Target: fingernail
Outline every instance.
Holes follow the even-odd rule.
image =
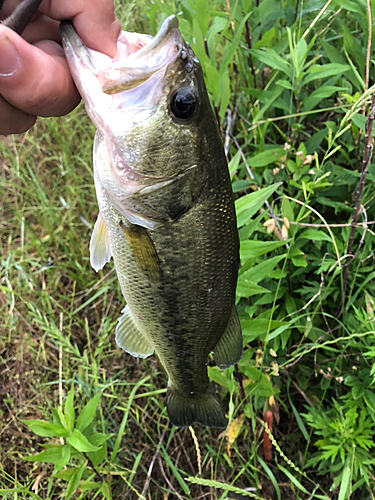
[[[0,33],[0,77],[13,76],[20,69],[21,65],[21,59],[19,54],[16,48],[11,41],[7,35]]]

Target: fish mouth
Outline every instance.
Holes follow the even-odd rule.
[[[68,61],[70,65],[84,67],[97,77],[102,91],[107,94],[116,94],[136,88],[162,69],[167,67],[178,55],[183,47],[183,41],[178,28],[178,20],[173,14],[165,20],[155,37],[136,33],[122,32],[118,40],[118,54],[112,59],[96,51],[87,48],[79,38],[71,22],[63,20],[60,29],[63,45]]]
[[[113,58],[86,47],[77,34],[71,22],[63,21],[60,26],[60,31],[65,54],[75,83],[84,101],[87,112],[111,152],[113,172],[121,183],[136,188],[136,184],[164,180],[166,177],[154,177],[135,172],[125,160],[124,147],[124,139],[135,124],[142,122],[149,118],[159,104],[165,91],[165,74],[168,68],[179,56],[184,49],[185,44],[178,29],[178,20],[174,15],[166,19],[155,37],[123,31],[118,40],[118,54]]]

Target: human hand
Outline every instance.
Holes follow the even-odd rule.
[[[0,24],[0,134],[5,135],[24,132],[33,126],[38,116],[60,116],[68,113],[79,103],[80,97],[73,83],[60,41],[59,28],[59,20],[70,19],[85,45],[113,57],[117,51],[117,41],[121,28],[114,12],[113,0],[44,0],[30,23],[22,34],[22,38],[10,29]],[[0,13],[0,19],[6,18],[21,0],[6,0]]]

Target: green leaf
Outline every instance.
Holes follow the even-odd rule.
[[[281,148],[276,148],[268,149],[257,154],[246,160],[250,167],[261,167],[269,165],[273,163],[278,162],[287,155],[286,154],[285,150],[282,146]]]
[[[346,494],[350,493],[348,492],[351,482],[350,458],[350,457],[351,456],[349,456],[346,461],[346,465],[343,471],[342,476],[339,494],[338,500],[345,500],[350,497]]]
[[[355,113],[351,118],[352,121],[360,130],[365,131],[366,129],[367,118],[361,114],[359,113]],[[372,137],[375,137],[375,128],[373,128],[372,133]]]
[[[261,397],[269,397],[274,395],[275,391],[267,377],[259,370],[251,366],[240,365],[240,371],[252,381],[246,386],[246,393],[254,396]]]
[[[243,260],[257,257],[272,251],[280,247],[285,245],[285,241],[266,241],[249,240],[245,241],[241,241],[240,246],[240,256],[241,260]]]
[[[62,465],[62,467],[69,461],[70,455],[70,447],[66,445],[50,445],[39,454],[25,457],[23,457],[23,460],[27,461],[44,463],[61,464],[62,460],[66,462]]]
[[[270,320],[266,318],[259,318],[247,320],[242,321],[242,332],[245,345],[246,344],[258,338],[264,340],[268,330],[270,331],[268,339],[270,340],[275,337],[282,333],[285,329],[290,328],[290,324],[282,321]]]
[[[246,279],[240,276],[237,283],[236,294],[238,298],[242,297],[247,298],[259,294],[270,293],[270,291],[264,287],[260,286],[253,282]]]
[[[335,93],[341,91],[348,90],[342,87],[330,86],[322,86],[310,94],[310,96],[305,99],[302,109],[302,113],[307,112],[315,108],[319,102],[323,99],[331,97]]]
[[[307,266],[307,262],[304,254],[300,249],[296,247],[291,247],[289,255],[293,263],[296,267],[305,267]]]
[[[251,218],[259,209],[270,196],[280,187],[282,183],[273,184],[265,188],[255,191],[244,196],[235,201],[235,205],[237,214],[237,223],[238,227],[240,227],[248,222]]]
[[[286,254],[281,254],[283,255],[276,256],[265,260],[240,274],[239,279],[243,280],[244,279],[251,281],[255,283],[258,283],[264,279],[269,276],[269,275],[274,269],[280,261],[286,257]]]
[[[368,389],[366,389],[364,394],[364,398],[367,405],[371,410],[375,412],[375,394],[371,391]]]
[[[80,485],[79,486],[80,491],[82,492],[100,488],[102,483],[86,480],[87,481],[82,481]]]
[[[71,499],[72,495],[77,489],[81,480],[83,474],[86,468],[86,464],[82,465],[76,469],[69,481],[67,489],[65,494],[65,498],[66,500]]]
[[[238,47],[245,24],[247,20],[251,14],[251,11],[245,16],[243,17],[239,26],[236,31],[234,36],[231,42],[227,47],[224,57],[220,66],[220,75],[224,72],[229,64],[233,61],[235,53]]]
[[[286,74],[291,81],[293,77],[293,70],[290,64],[283,58],[276,53],[273,49],[267,48],[260,49],[251,49],[250,53],[257,59],[268,66],[269,66]]]
[[[96,433],[89,436],[90,443],[94,445],[95,446],[100,446],[113,436],[113,434]]]
[[[39,436],[46,437],[64,437],[68,435],[68,432],[60,425],[55,424],[47,422],[40,420],[21,420],[21,422],[28,426],[30,430]]]
[[[303,86],[310,82],[319,79],[327,78],[331,76],[342,74],[350,70],[350,66],[346,64],[332,63],[328,63],[323,65],[313,65],[306,71],[307,75],[303,80]]]
[[[303,232],[298,238],[299,239],[305,239],[317,241],[327,241],[332,243],[332,239],[324,230],[308,229]]]
[[[277,464],[277,466],[292,482],[298,489],[307,495],[311,496],[310,495],[310,494],[306,488],[293,476],[293,474],[281,465],[279,464]]]
[[[102,463],[106,458],[107,456],[107,446],[105,442],[99,449],[98,451],[93,452],[89,452],[88,455],[92,462],[95,467]]]
[[[76,428],[81,431],[91,424],[93,420],[101,397],[101,393],[97,393],[94,397],[89,400],[88,403],[84,406],[82,410],[78,416],[76,423]]]
[[[75,416],[74,407],[74,382],[72,382],[71,388],[66,399],[64,407],[64,414],[68,428],[69,432],[73,431],[74,425]]]
[[[165,449],[163,445],[161,445],[162,455],[170,469],[171,469],[173,475],[177,480],[185,494],[190,495],[190,489],[177,469],[170,458],[168,453]]]
[[[277,497],[278,500],[281,500],[281,494],[279,486],[275,477],[273,473],[266,463],[262,460],[260,456],[258,454],[257,459],[257,460],[263,468],[271,481],[275,490]]]
[[[343,8],[350,11],[358,13],[362,15],[363,15],[364,11],[363,8],[356,3],[350,0],[334,0],[334,2],[337,6],[339,8]]]
[[[72,446],[76,449],[81,452],[89,452],[98,451],[100,447],[92,445],[89,441],[78,429],[74,429],[72,434],[66,438],[69,443]]]

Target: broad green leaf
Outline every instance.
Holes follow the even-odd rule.
[[[113,434],[96,433],[89,436],[90,443],[94,445],[95,446],[100,446],[113,436]]]
[[[314,109],[321,100],[327,98],[331,97],[335,93],[340,91],[347,90],[343,87],[331,86],[322,86],[311,93],[304,101],[302,109],[302,113]]]
[[[251,157],[251,158],[246,159],[250,167],[261,167],[269,165],[273,163],[278,162],[287,155],[286,154],[285,150],[282,146],[281,148],[274,148],[266,150]]]
[[[298,239],[305,239],[319,241],[327,241],[332,243],[332,241],[331,237],[327,234],[323,228],[321,229],[323,230],[310,229],[303,231],[299,237],[298,235]]]
[[[260,49],[251,49],[250,51],[253,56],[260,61],[268,66],[269,66],[286,74],[291,81],[293,77],[293,70],[290,64],[284,59],[280,56],[272,49],[266,48]]]
[[[248,222],[251,218],[259,209],[270,196],[279,188],[282,183],[276,183],[260,190],[255,191],[244,196],[235,201],[235,204],[237,216],[237,222],[238,228]]]
[[[77,489],[81,480],[83,474],[86,468],[86,464],[82,465],[76,469],[69,481],[67,489],[65,494],[65,498],[66,500],[71,499],[72,495]]]
[[[375,395],[371,390],[367,389],[365,391],[364,398],[367,405],[371,410],[375,412]]]
[[[250,240],[245,241],[240,241],[240,256],[241,260],[244,260],[256,257],[265,254],[285,245],[285,241],[266,241]]]
[[[248,366],[240,365],[240,371],[250,379],[250,383],[245,386],[246,393],[249,394],[260,397],[270,397],[276,393],[267,377],[259,370],[251,366],[247,365]]]
[[[239,278],[246,279],[249,281],[253,281],[254,283],[258,283],[267,277],[271,271],[275,268],[280,261],[286,257],[286,253],[281,255],[277,256],[264,260],[250,269],[242,273]]]
[[[60,425],[55,424],[47,422],[40,420],[21,420],[21,422],[28,426],[30,430],[39,436],[46,437],[64,437],[68,435],[68,432]]]
[[[78,429],[74,429],[73,433],[69,436],[66,438],[69,443],[70,444],[76,449],[81,452],[89,452],[98,451],[100,447],[92,445],[89,441]]]
[[[362,7],[353,1],[351,0],[334,0],[334,2],[337,6],[339,8],[343,8],[350,11],[358,13],[362,15],[364,14],[364,11]]]
[[[350,66],[346,64],[332,63],[321,65],[314,65],[310,67],[307,71],[307,76],[304,77],[303,82],[303,86],[310,82],[319,79],[327,78],[335,75],[342,74],[350,70]]]
[[[260,294],[269,293],[271,292],[267,289],[258,285],[255,283],[246,279],[240,276],[237,283],[236,294],[238,298],[242,297],[246,298]]]
[[[39,454],[25,457],[23,457],[23,460],[28,461],[44,463],[50,463],[55,464],[60,462],[67,457],[66,464],[70,457],[70,447],[66,445],[50,445]]]
[[[221,370],[216,366],[209,367],[211,366],[208,367],[208,374],[209,378],[219,385],[226,388],[229,392],[233,392],[235,384],[234,380],[232,375],[228,376],[227,370]]]
[[[231,159],[228,165],[229,172],[231,177],[233,176],[238,169],[240,160],[241,158],[241,153],[242,152],[238,151],[237,152]]]
[[[264,318],[257,318],[253,319],[247,320],[241,322],[242,328],[242,332],[245,345],[246,344],[258,338],[264,340],[268,330],[270,331],[268,339],[273,338],[282,333],[281,331],[276,334],[278,335],[272,336],[273,330],[277,330],[281,328],[285,329],[291,326],[289,324],[284,322],[275,320],[271,320]]]
[[[355,37],[353,35],[349,29],[343,23],[342,27],[344,42],[344,46],[346,51],[351,55],[352,59],[355,63],[356,67],[360,72],[363,76],[364,71],[365,61],[365,57],[363,53],[363,48],[360,41]]]
[[[107,482],[103,482],[99,490],[105,500],[112,500],[111,492],[110,490]]]
[[[107,455],[107,446],[105,442],[102,446],[100,446],[98,451],[93,452],[89,452],[88,455],[92,462],[94,466],[98,466],[99,465],[106,459]]]
[[[367,117],[359,113],[355,113],[351,118],[352,121],[360,130],[365,131],[366,129]],[[373,128],[372,133],[372,137],[375,137],[375,128]]]
[[[85,480],[87,481],[82,481],[79,486],[79,488],[81,492],[88,491],[93,489],[97,489],[101,487],[101,483],[93,481]]]
[[[97,393],[93,398],[89,400],[87,404],[84,406],[82,410],[78,416],[76,423],[76,428],[82,432],[88,425],[90,425],[93,420],[100,400],[101,394]]]
[[[293,263],[296,267],[305,267],[307,266],[307,262],[304,254],[300,249],[296,247],[292,247],[290,250],[290,254],[289,255]]]

